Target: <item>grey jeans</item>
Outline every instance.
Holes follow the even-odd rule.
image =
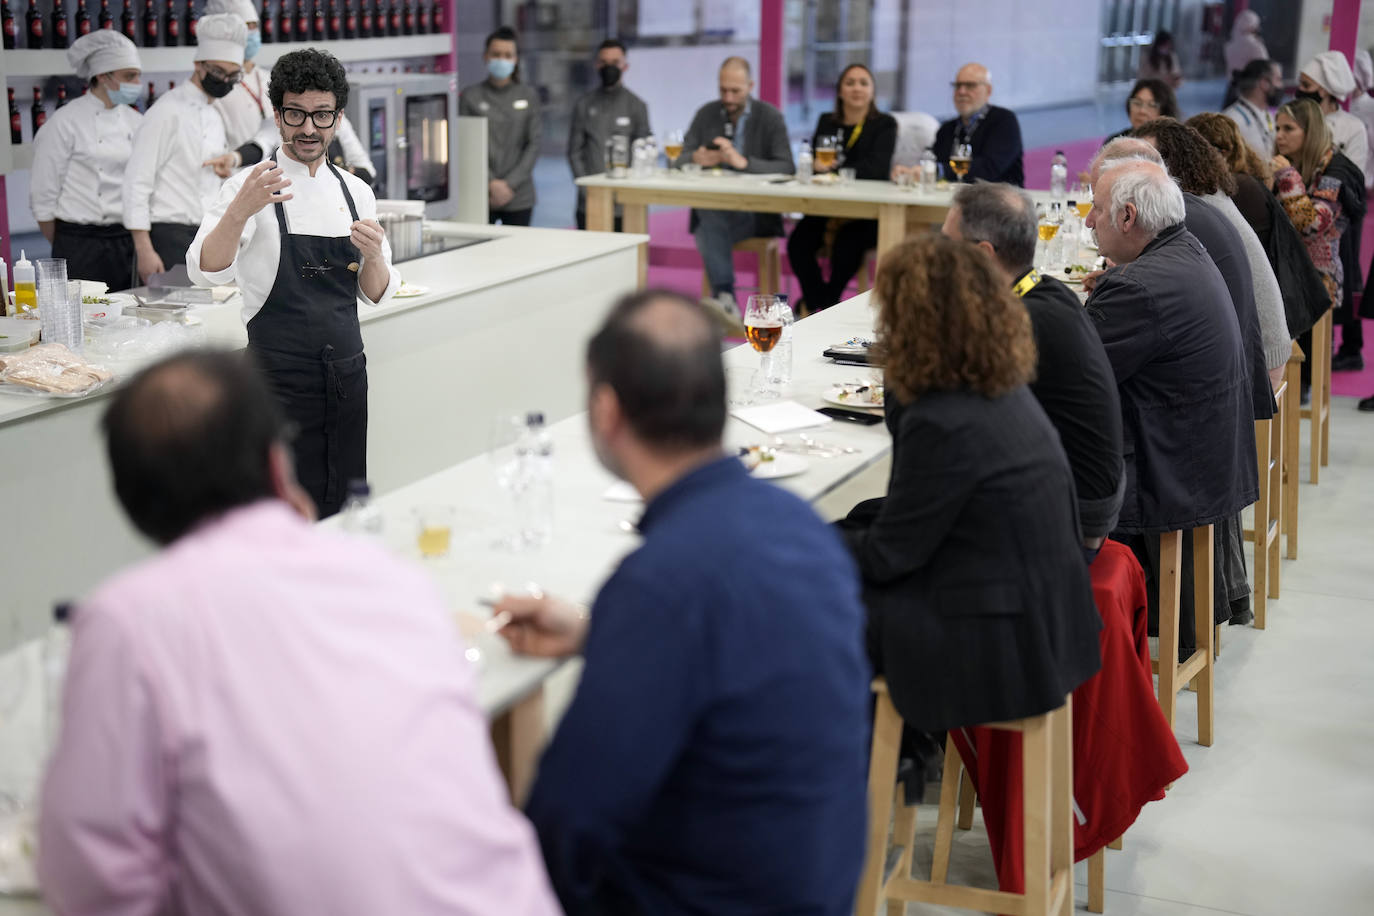
[[[694,233],[694,240],[701,255],[713,297],[727,291],[733,294],[735,286],[733,252],[734,245],[755,235],[755,214],[748,212],[732,211],[696,210],[698,223]]]

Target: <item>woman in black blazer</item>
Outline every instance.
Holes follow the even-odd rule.
[[[877,222],[873,220],[836,220],[820,216],[806,216],[797,224],[787,243],[789,261],[793,272],[800,282],[803,300],[812,313],[836,303],[862,264],[867,251],[877,246]],[[821,114],[812,141],[813,150],[822,136],[842,135],[842,143],[837,148],[844,158],[837,167],[854,168],[858,179],[888,180],[897,137],[897,125],[894,117],[876,110],[873,74],[863,64],[851,64],[842,73],[837,84],[834,112]],[[830,278],[823,277],[817,254],[826,242],[827,232],[832,223],[836,224],[830,244]],[[832,170],[816,167],[817,174]]]
[[[891,698],[907,725],[927,732],[1036,715],[1060,706],[1068,694],[1100,668],[1097,613],[1080,539],[1072,474],[1056,432],[1028,388],[1036,357],[1028,315],[978,247],[932,235],[908,240],[883,257],[874,296],[878,304],[878,353],[886,368],[886,422],[894,441],[888,495],[859,504],[839,525],[861,569],[869,615],[868,644],[875,670],[887,677]]]

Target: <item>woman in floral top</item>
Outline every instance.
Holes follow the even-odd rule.
[[[1332,148],[1331,136],[1320,108],[1311,100],[1299,99],[1280,107],[1276,120],[1276,147],[1279,155],[1274,158],[1275,189],[1289,217],[1304,239],[1309,255],[1321,274],[1334,307],[1339,305],[1342,297],[1343,268],[1340,257],[1340,240],[1349,223],[1341,204],[1341,181],[1338,174],[1328,175],[1333,159],[1345,158]]]

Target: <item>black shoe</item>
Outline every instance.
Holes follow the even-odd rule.
[[[1235,626],[1241,626],[1251,624],[1254,619],[1254,613],[1250,608],[1246,607],[1242,612],[1234,614],[1228,621],[1228,625]]]
[[[1374,412],[1374,395],[1361,400],[1358,404],[1357,409],[1363,412]]]
[[[1332,360],[1331,370],[1334,372],[1363,371],[1365,367],[1364,359],[1360,353],[1352,353],[1338,354]]]

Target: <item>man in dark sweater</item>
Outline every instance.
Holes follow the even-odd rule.
[[[945,236],[974,243],[992,256],[995,268],[1023,301],[1030,316],[1038,357],[1036,376],[1030,388],[1058,432],[1071,467],[1077,495],[1080,532],[1089,563],[1115,526],[1125,490],[1121,409],[1114,375],[1102,343],[1074,293],[1058,279],[1040,275],[1032,266],[1037,240],[1037,217],[1030,195],[1010,185],[981,182],[958,190],[941,231]]]
[[[589,427],[599,461],[643,495],[642,543],[605,582],[590,612],[550,598],[506,598],[495,609],[512,615],[502,632],[516,651],[546,656],[584,655],[585,665],[576,695],[540,763],[526,812],[538,833],[553,884],[568,914],[801,914],[849,916],[865,850],[865,800],[870,673],[863,642],[865,616],[856,569],[840,539],[803,501],[775,486],[755,479],[721,446],[727,406],[719,339],[704,309],[676,294],[650,291],[622,299],[588,347]]]
[[[971,165],[962,180],[970,182],[980,179],[993,182],[1004,182],[1019,186],[1024,186],[1023,150],[1019,123],[1013,111],[988,104],[992,89],[992,80],[988,70],[980,63],[968,63],[960,69],[952,85],[954,89],[953,99],[958,116],[941,124],[932,149],[944,177],[957,181],[948,164],[956,143],[968,143],[972,148]]]

